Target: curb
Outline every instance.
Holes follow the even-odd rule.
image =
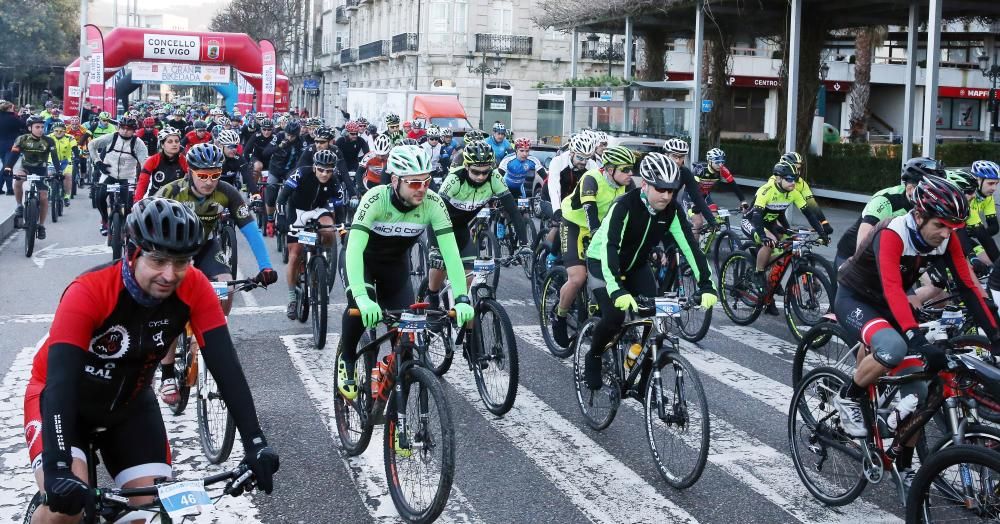
[[[3,241],[15,231],[14,222],[14,215],[12,211],[9,215],[0,222],[0,241]]]

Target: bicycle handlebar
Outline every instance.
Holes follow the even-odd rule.
[[[450,318],[455,318],[456,314],[454,308],[446,311],[431,309],[428,308],[426,303],[419,303],[414,306],[420,305],[424,307],[417,308],[395,309],[384,309],[382,312],[383,316],[382,323],[389,323],[397,320],[405,313],[409,313],[412,309],[416,309],[424,311],[429,316],[441,317],[446,316]],[[356,308],[348,308],[348,316],[357,317],[361,316],[360,310]]]

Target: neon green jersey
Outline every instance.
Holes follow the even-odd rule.
[[[603,220],[615,199],[622,195],[626,192],[627,186],[618,186],[609,180],[602,168],[587,171],[581,178],[570,195],[564,198],[561,203],[561,207],[563,218],[585,229],[589,228],[588,222],[584,205],[591,202],[597,206],[598,220]]]

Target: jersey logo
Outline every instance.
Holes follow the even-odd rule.
[[[250,217],[250,210],[246,204],[242,204],[237,211],[237,219],[244,219]]]
[[[24,428],[24,434],[30,450],[33,447],[35,442],[41,437],[41,421],[37,420],[32,420],[27,423]]]
[[[108,362],[102,367],[96,367],[92,365],[85,365],[84,371],[90,375],[105,380],[112,380],[112,375],[111,371],[115,368],[115,364],[112,362]]]
[[[153,180],[158,184],[162,184],[166,177],[166,174],[162,171],[157,171],[153,176]]]
[[[93,338],[90,345],[92,352],[102,359],[118,359],[123,357],[129,349],[130,339],[128,332],[122,325],[114,325],[109,327],[106,331]]]

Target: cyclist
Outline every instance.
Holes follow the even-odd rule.
[[[603,167],[585,172],[570,195],[566,196],[561,203],[562,219],[560,231],[562,259],[567,271],[567,280],[560,290],[560,298],[553,324],[553,334],[557,343],[564,347],[570,344],[567,329],[567,314],[581,287],[587,279],[585,245],[599,227],[613,201],[625,193],[631,184],[631,179],[636,159],[634,153],[624,145],[606,149],[602,159]]]
[[[441,129],[441,142],[442,144],[440,161],[442,170],[446,171],[450,170],[451,162],[455,149],[455,142],[454,133],[450,127],[445,127]]]
[[[158,134],[160,148],[159,152],[149,157],[144,164],[137,182],[134,198],[135,203],[148,196],[153,196],[165,185],[184,177],[188,169],[186,158],[180,153],[181,149],[180,141],[181,137],[181,131],[166,125]]]
[[[997,347],[997,321],[986,302],[983,293],[966,260],[966,253],[959,242],[950,241],[952,234],[969,216],[968,200],[957,187],[940,177],[929,175],[923,178],[912,192],[913,209],[908,214],[881,221],[864,240],[861,247],[842,267],[838,277],[839,286],[834,306],[838,321],[854,338],[864,344],[852,380],[832,399],[838,410],[844,431],[853,437],[862,438],[868,434],[859,401],[867,394],[868,387],[889,370],[899,366],[907,354],[922,354],[926,359],[928,368],[940,370],[946,363],[944,350],[929,343],[920,330],[906,294],[927,266],[936,267],[953,278],[966,308],[971,311],[979,327],[985,331],[995,351]],[[912,477],[913,441],[905,443],[894,464],[905,481]],[[919,394],[926,394],[926,383],[908,385]]]
[[[43,181],[37,182],[39,193],[39,216],[36,237],[41,240],[46,238],[44,223],[48,207],[48,187],[44,179],[48,175],[47,159],[51,160],[52,169],[58,168],[61,164],[55,142],[50,138],[44,135],[44,122],[38,117],[33,116],[28,118],[26,122],[28,133],[18,136],[3,162],[3,170],[7,180],[14,174],[12,170],[20,157],[22,172],[43,177]],[[24,179],[14,179],[14,188],[16,203],[15,216],[22,217],[24,213],[23,200],[23,192]]]
[[[717,183],[721,182],[731,187],[734,193],[740,201],[741,210],[748,207],[746,199],[740,187],[726,166],[726,155],[720,148],[712,148],[706,154],[706,163],[695,163],[692,167],[693,178],[707,205],[713,204],[711,193]],[[692,213],[691,221],[696,240],[700,236],[700,232],[705,223],[705,215]]]
[[[313,157],[315,153],[321,150],[331,150],[338,157],[338,161],[344,166],[338,165],[338,170],[347,165],[343,161],[341,151],[332,143],[336,134],[333,129],[325,126],[321,126],[313,130],[311,143],[307,145],[296,167],[309,166],[313,165]],[[344,172],[347,172],[345,167]]]
[[[172,476],[170,448],[159,406],[149,386],[153,379],[154,364],[166,351],[170,341],[180,335],[188,322],[205,349],[203,354],[243,440],[247,465],[251,468],[261,489],[270,493],[279,463],[278,454],[269,446],[257,418],[255,406],[216,295],[203,274],[188,263],[201,242],[201,225],[192,212],[177,202],[152,198],[135,204],[127,223],[129,243],[126,258],[79,275],[64,291],[56,311],[49,337],[35,357],[25,394],[24,429],[35,479],[46,495],[47,505],[37,509],[33,521],[78,521],[90,492],[84,450],[95,445],[116,485],[126,488],[153,485],[159,478]],[[104,428],[98,439],[90,441],[96,428]],[[149,502],[136,498],[131,503]]]
[[[967,224],[970,236],[985,250],[977,255],[980,261],[987,264],[996,263],[1000,258],[1000,252],[993,237],[1000,231],[994,194],[1000,181],[1000,165],[992,161],[980,160],[972,163],[971,172],[977,179],[977,187],[974,197],[970,203],[970,219]]]
[[[389,174],[385,172],[385,168],[392,145],[390,137],[385,134],[380,134],[375,138],[373,148],[360,162],[359,170],[355,175],[355,182],[357,186],[359,194],[362,194],[379,184],[385,184],[389,182]]]
[[[260,130],[260,126],[257,120],[253,118],[248,118],[240,128],[239,132],[240,134],[241,143],[244,147],[244,153],[248,145],[248,144],[258,132]]]
[[[56,145],[58,156],[60,159],[60,164],[57,168],[56,173],[61,174],[63,182],[63,200],[64,206],[69,207],[72,193],[73,179],[73,166],[79,154],[79,148],[76,141],[71,135],[67,134],[66,126],[62,121],[52,124],[52,132],[49,136]]]
[[[945,173],[941,165],[935,159],[924,157],[916,157],[907,161],[901,172],[899,185],[889,187],[875,193],[866,205],[857,221],[846,231],[839,241],[834,265],[839,268],[849,257],[853,255],[878,223],[886,219],[904,215],[912,209],[911,195],[918,182],[925,176],[930,175],[944,177]]]
[[[115,133],[117,131],[117,127],[111,123],[111,114],[105,111],[101,111],[97,116],[97,120],[90,123],[84,127],[90,132],[94,139],[107,135]]]
[[[531,253],[527,245],[526,227],[524,219],[517,209],[516,201],[494,167],[493,149],[483,140],[468,145],[463,151],[463,165],[453,168],[442,184],[438,194],[445,203],[454,231],[454,236],[464,265],[470,270],[479,252],[479,241],[471,238],[469,224],[491,200],[497,199],[513,224],[519,241],[518,251],[521,256],[530,257]],[[434,308],[438,307],[439,301],[438,293],[442,287],[445,279],[442,255],[433,238],[429,254],[428,291],[429,301]]]
[[[400,119],[399,115],[392,113],[385,116],[384,122],[386,126],[386,130],[384,134],[388,135],[393,144],[396,145],[405,138],[407,138],[400,128]]]
[[[185,134],[181,142],[186,152],[189,151],[192,146],[203,143],[209,143],[213,140],[213,136],[208,130],[207,123],[203,120],[196,120],[193,124],[193,129]]]
[[[683,191],[685,206],[695,214],[700,214],[705,223],[718,223],[700,190],[693,171],[685,165],[689,149],[688,142],[678,138],[667,139],[664,145],[664,150],[668,157],[678,165],[681,179],[681,187],[678,192]]]
[[[485,140],[488,145],[493,149],[497,164],[507,156],[507,155],[514,152],[514,149],[507,137],[507,130],[505,125],[500,122],[496,122],[492,128],[492,135]]]
[[[601,388],[601,354],[624,322],[626,312],[638,310],[636,297],[656,297],[657,284],[648,261],[653,248],[662,243],[675,243],[691,267],[698,282],[701,307],[709,309],[717,302],[717,295],[711,281],[711,274],[704,254],[698,249],[689,225],[682,215],[674,198],[681,184],[679,167],[666,155],[654,152],[646,155],[640,164],[641,185],[614,201],[596,232],[587,252],[588,288],[592,290],[600,310],[600,320],[594,331],[590,348],[585,358],[584,380],[588,388],[595,390]]]
[[[273,122],[267,118],[259,120],[259,132],[254,135],[245,143],[244,152],[244,156],[253,166],[255,176],[260,184],[267,181],[262,179],[262,172],[269,164],[270,160],[270,156],[267,152],[267,147],[274,143],[275,137],[273,133]]]
[[[329,226],[346,223],[346,205],[349,198],[353,197],[353,188],[346,175],[338,170],[338,158],[332,150],[320,150],[312,157],[312,166],[301,166],[285,180],[277,199],[278,211],[277,215],[278,229],[282,231],[288,231],[287,240],[289,255],[286,277],[289,295],[288,319],[296,320],[296,286],[304,261],[301,247],[298,243],[297,233],[312,219],[318,219],[321,225]],[[324,229],[319,232],[319,238],[324,246],[335,247],[334,229]]]
[[[147,117],[142,120],[142,128],[137,131],[136,136],[145,143],[148,151],[155,151],[159,143],[158,138],[158,130],[156,127],[156,120],[152,117]]]
[[[80,176],[80,180],[89,182],[89,149],[88,151],[89,142],[92,138],[92,134],[86,128],[81,125],[79,117],[70,117],[68,122],[67,133],[76,140],[79,153],[75,160],[77,164],[77,168]]]
[[[215,142],[222,149],[225,156],[221,180],[233,186],[239,190],[244,190],[253,198],[257,198],[259,189],[252,173],[251,166],[239,153],[239,136],[236,131],[229,129],[220,132]]]
[[[785,161],[781,161],[773,167],[773,176],[757,190],[752,208],[742,219],[742,232],[755,243],[758,248],[754,280],[759,287],[766,288],[765,268],[769,262],[774,247],[778,241],[790,227],[785,214],[788,207],[793,204],[802,211],[812,227],[819,233],[823,242],[829,242],[829,238],[813,211],[807,205],[802,195],[794,188],[800,176],[794,165]],[[766,313],[774,315],[779,314],[772,301],[767,306]]]
[[[167,121],[166,124],[179,130],[185,133],[190,125],[190,124],[185,118],[185,113],[182,109],[178,109],[174,110],[171,116]]]
[[[435,125],[431,125],[426,131],[426,140],[422,145],[422,147],[428,155],[431,160],[432,172],[439,176],[442,171],[441,158],[443,147],[441,144],[441,131],[439,127]]]
[[[345,126],[345,133],[336,140],[336,146],[340,151],[346,165],[348,171],[353,171],[357,172],[360,160],[368,154],[369,150],[368,143],[363,139],[358,138],[362,127],[355,121],[350,121]]]
[[[268,177],[266,182],[265,207],[267,215],[267,226],[269,230],[273,229],[276,197],[281,185],[285,179],[294,169],[302,155],[305,145],[300,135],[302,126],[297,122],[289,122],[284,125],[284,130],[277,133],[275,138],[265,150],[265,154],[269,155],[270,159],[268,166]]]
[[[803,157],[797,152],[792,151],[784,154],[779,160],[786,161],[795,166],[800,175],[798,182],[796,184],[795,190],[801,194],[807,205],[817,217],[821,225],[823,225],[823,231],[828,235],[833,235],[833,230],[819,205],[816,200],[809,186],[804,177],[805,173],[805,167],[803,163]]]
[[[442,199],[428,188],[431,180],[429,160],[419,146],[400,146],[391,150],[386,168],[391,174],[390,184],[377,186],[364,195],[354,218],[346,249],[347,293],[348,306],[343,316],[341,357],[338,362],[338,391],[348,401],[357,398],[358,389],[355,380],[355,365],[357,345],[365,328],[376,326],[382,315],[382,308],[408,307],[415,299],[408,272],[399,269],[408,265],[408,251],[429,228],[437,240],[456,298],[454,307],[458,323],[462,325],[472,319],[474,312],[467,294],[464,270],[447,209]],[[359,308],[361,318],[349,316],[349,308]]]
[[[100,137],[91,141],[89,147],[96,171],[100,173],[98,203],[98,208],[101,218],[100,230],[102,235],[108,235],[108,207],[110,203],[110,195],[106,190],[107,184],[126,184],[136,179],[138,174],[149,155],[144,143],[135,137],[135,133],[138,127],[138,122],[129,116],[121,120],[120,125],[116,133]]]
[[[512,194],[522,198],[530,196],[530,187],[537,173],[543,180],[548,174],[540,160],[530,155],[531,141],[523,136],[515,140],[514,145],[515,155],[509,155],[502,160],[498,168]],[[529,185],[527,189],[524,184]]]

